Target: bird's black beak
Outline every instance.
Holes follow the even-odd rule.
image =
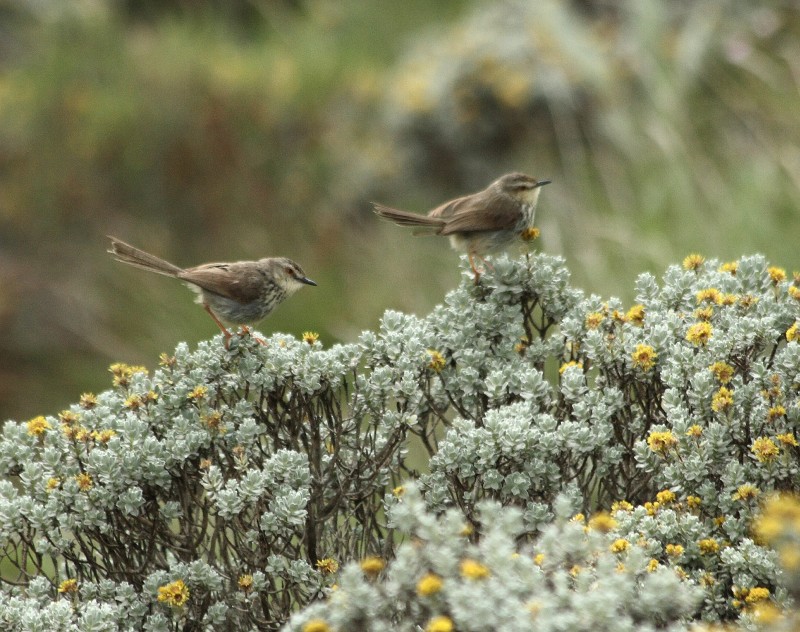
[[[306,277],[299,277],[301,278],[296,279],[302,283],[313,286],[317,286],[318,284],[312,280]]]
[[[537,188],[551,183],[551,180],[540,180],[542,181],[537,181],[537,182],[533,188]]]

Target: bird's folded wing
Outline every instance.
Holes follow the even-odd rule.
[[[495,230],[509,230],[514,228],[520,220],[521,215],[520,202],[506,195],[488,196],[469,196],[455,200],[434,210],[431,214],[441,209],[441,216],[448,218],[445,226],[439,234],[450,235],[456,233]]]
[[[178,275],[179,279],[195,285],[202,289],[236,301],[242,304],[246,304],[259,299],[262,293],[263,285],[263,277],[258,271],[254,269],[248,273],[244,272],[237,263],[211,263],[184,270]]]

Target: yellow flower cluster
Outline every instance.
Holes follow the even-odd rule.
[[[751,452],[755,455],[759,462],[765,463],[769,463],[775,460],[779,454],[779,449],[775,443],[770,439],[766,437],[758,437],[753,442],[751,448]]]
[[[617,521],[607,512],[602,511],[593,515],[588,522],[588,529],[598,531],[604,533],[608,533],[617,527]]]
[[[317,569],[324,574],[333,574],[337,572],[339,568],[338,562],[333,558],[324,558],[316,561],[316,565]]]
[[[385,564],[384,560],[376,556],[371,556],[363,559],[360,565],[362,571],[369,576],[376,576],[385,568]]]
[[[719,361],[711,365],[709,369],[720,383],[724,385],[728,384],[732,379],[734,375],[734,368],[727,363]]]
[[[687,331],[686,338],[688,341],[697,346],[702,346],[706,345],[713,335],[713,327],[707,322],[701,322],[691,325]]]
[[[147,374],[148,370],[142,366],[134,366],[123,363],[114,363],[109,368],[109,372],[111,372],[113,376],[112,384],[115,386],[127,387],[130,383],[131,378],[134,374],[139,373]]]
[[[687,270],[698,270],[702,265],[705,261],[705,258],[699,254],[693,253],[684,258],[683,263],[683,268]]]
[[[734,402],[733,391],[724,386],[722,386],[713,396],[711,406],[715,412],[724,412],[728,410],[732,407]]]
[[[677,439],[671,431],[658,432],[654,431],[649,434],[647,441],[650,450],[664,456],[672,449],[676,447],[678,443]]]
[[[702,539],[697,543],[701,555],[705,555],[717,553],[720,547],[717,541],[711,537],[707,539]]]
[[[311,619],[302,627],[302,632],[330,632],[330,627],[324,620],[320,619]]]
[[[788,494],[771,497],[764,505],[761,517],[755,522],[753,530],[755,535],[758,539],[775,548],[778,553],[781,564],[786,571],[796,574],[800,571],[800,549],[797,545],[797,540],[800,535],[800,497]]]
[[[649,371],[655,364],[658,356],[653,347],[649,345],[642,344],[638,344],[631,356],[634,366],[640,368],[645,372]]]
[[[460,572],[463,577],[468,579],[477,580],[486,578],[490,576],[490,571],[486,566],[475,560],[467,558],[463,560],[460,565]]]
[[[28,435],[39,437],[52,427],[44,416],[38,416],[28,421],[26,425]]]
[[[190,596],[189,588],[185,584],[183,580],[179,579],[166,585],[158,587],[157,601],[161,603],[165,603],[171,606],[182,607],[188,600]]]
[[[417,584],[417,593],[421,596],[426,597],[437,593],[443,588],[443,581],[441,577],[432,573],[428,573],[419,580]]]
[[[450,618],[446,616],[436,616],[429,621],[425,628],[425,632],[453,632],[454,628],[454,624]]]
[[[444,369],[446,365],[446,361],[443,355],[438,351],[430,348],[427,352],[429,356],[429,360],[428,367],[436,373],[440,373]]]

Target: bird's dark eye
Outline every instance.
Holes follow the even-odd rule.
[[[288,266],[284,268],[284,272],[289,276],[294,277],[296,276],[295,270]]]

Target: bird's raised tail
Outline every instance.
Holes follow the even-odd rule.
[[[435,234],[440,232],[444,227],[446,223],[441,218],[437,218],[405,211],[385,206],[378,203],[373,203],[376,214],[380,217],[401,226],[415,227],[420,230],[413,231],[416,234]]]
[[[162,259],[135,247],[114,237],[109,235],[108,237],[111,241],[111,248],[107,251],[115,256],[116,260],[136,267],[161,274],[166,276],[175,277],[184,270]]]

